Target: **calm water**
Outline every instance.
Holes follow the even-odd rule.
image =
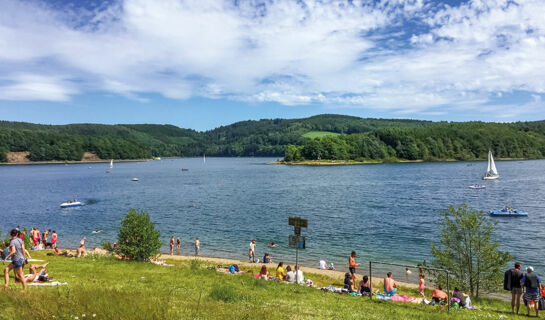
[[[202,159],[177,159],[132,163],[119,163],[107,174],[108,164],[0,166],[0,212],[4,234],[16,225],[55,229],[60,235],[60,246],[75,247],[82,236],[87,236],[89,247],[98,246],[101,240],[115,240],[121,217],[131,208],[147,209],[161,231],[167,252],[169,235],[181,236],[185,254],[193,251],[191,242],[197,235],[202,243],[201,254],[245,259],[249,241],[256,238],[258,257],[267,251],[275,258],[293,262],[295,252],[287,247],[288,236],[294,231],[287,223],[289,216],[301,216],[309,219],[309,228],[302,231],[307,237],[307,248],[300,257],[313,266],[320,257],[344,267],[350,250],[357,250],[360,263],[370,259],[394,262],[415,263],[430,259],[430,240],[438,239],[437,225],[440,221],[439,211],[449,205],[466,201],[470,206],[485,210],[501,207],[506,204],[528,211],[530,218],[499,218],[498,233],[504,247],[526,265],[535,265],[540,272],[545,272],[545,161],[513,161],[496,163],[501,176],[500,180],[483,182],[480,178],[487,167],[485,162],[395,164],[321,167],[266,165],[272,159],[254,158],[209,158],[204,165]],[[80,208],[60,209],[59,204],[75,197],[86,204]],[[486,183],[486,190],[470,190],[468,186],[475,183]],[[278,243],[277,248],[265,250],[268,242]],[[103,229],[104,233],[92,234],[96,229]],[[138,177],[140,182],[131,182],[132,177]]]

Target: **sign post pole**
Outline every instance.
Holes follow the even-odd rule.
[[[289,217],[289,225],[294,226],[294,235],[290,236],[290,240],[289,243],[290,247],[295,246],[296,252],[296,265],[295,263],[296,269],[295,271],[296,275],[296,283],[299,283],[299,275],[298,271],[299,267],[298,258],[298,252],[300,245],[303,250],[305,247],[305,238],[301,236],[301,227],[307,228],[308,223],[308,219],[303,219],[299,217]]]

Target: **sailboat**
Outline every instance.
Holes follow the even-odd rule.
[[[203,163],[206,163],[206,157],[204,153],[203,156]]]
[[[113,167],[113,158],[110,162],[110,169],[114,168]]]
[[[488,164],[487,171],[483,177],[484,180],[489,180],[498,179],[499,177],[498,171],[497,171],[493,157],[492,153],[489,149],[488,158]]]

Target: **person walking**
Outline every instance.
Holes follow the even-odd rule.
[[[515,313],[515,305],[516,307],[516,313],[519,314],[520,304],[520,300],[522,293],[521,280],[523,276],[521,272],[521,265],[518,261],[514,264],[514,268],[509,269],[505,274],[504,285],[504,289],[511,291],[512,298],[511,305],[512,313]]]
[[[539,305],[540,297],[541,281],[538,275],[534,271],[533,267],[529,266],[527,269],[527,273],[523,276],[521,280],[521,284],[525,289],[524,300],[526,304],[527,308],[527,316],[530,317],[530,310],[533,305],[537,317],[539,317]]]
[[[9,284],[9,273],[13,268],[16,278],[21,279],[21,283],[24,290],[26,287],[26,282],[24,276],[23,267],[25,263],[24,255],[26,254],[30,260],[30,255],[24,246],[24,242],[19,238],[19,231],[13,229],[10,233],[11,237],[9,245],[9,253],[3,262],[4,265],[5,261],[11,258],[12,262],[5,268],[4,273],[5,279],[5,283],[4,287],[7,288]]]
[[[177,256],[178,255],[182,254],[181,253],[181,240],[179,236],[176,241]]]
[[[169,254],[172,255],[173,255],[174,245],[175,240],[173,239],[175,239],[174,234],[170,239]]]
[[[256,244],[255,240],[252,240],[249,246],[249,252],[248,254],[250,262],[256,263],[255,262],[255,254]]]

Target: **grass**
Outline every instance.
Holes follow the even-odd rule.
[[[303,137],[312,139],[317,138],[319,138],[327,136],[335,136],[340,135],[339,133],[323,131],[311,131],[302,135]]]
[[[509,303],[491,299],[475,301],[480,310],[476,311],[461,310],[448,313],[439,307],[379,301],[372,301],[367,298],[354,297],[326,292],[308,287],[255,279],[251,274],[236,275],[222,274],[206,268],[208,264],[198,261],[170,261],[175,267],[166,267],[134,262],[121,261],[105,257],[66,258],[46,256],[44,252],[33,253],[34,258],[50,261],[49,269],[50,276],[69,285],[54,287],[28,287],[26,291],[21,290],[21,286],[12,282],[7,290],[0,296],[0,319],[108,319],[322,319],[483,319],[518,318],[511,316]],[[316,284],[341,286],[339,280],[320,275],[307,274]],[[400,293],[416,296],[417,291],[400,288]],[[257,272],[257,266],[252,270]]]

